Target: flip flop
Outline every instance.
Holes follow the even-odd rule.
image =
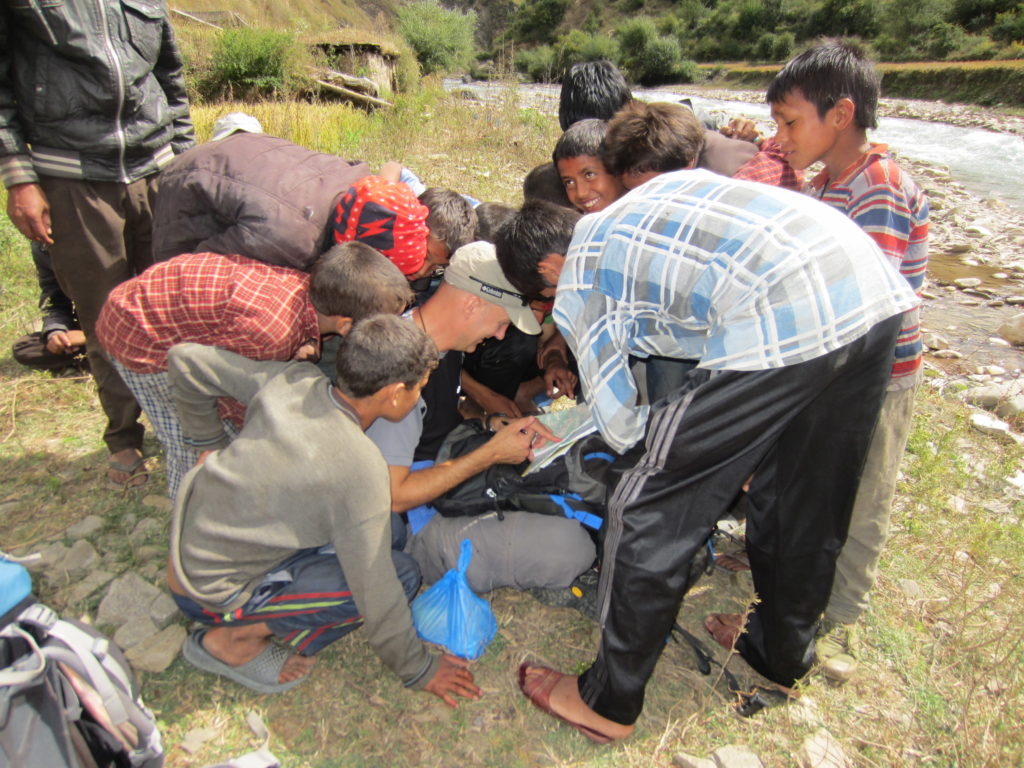
[[[602,745],[611,743],[614,739],[581,723],[576,722],[565,717],[554,711],[550,705],[550,695],[553,688],[565,675],[550,668],[523,662],[518,669],[518,681],[520,689],[525,696],[538,708],[573,728],[594,742]],[[535,668],[544,672],[533,686],[527,691],[527,673]]]
[[[204,648],[203,639],[207,633],[207,629],[200,629],[188,636],[182,650],[184,658],[196,667],[204,671],[226,677],[243,686],[260,693],[269,694],[283,692],[289,690],[305,680],[305,676],[286,683],[277,682],[284,663],[291,656],[290,652],[272,642],[257,656],[245,664],[238,666],[231,666],[217,659]]]
[[[738,573],[744,571],[750,571],[751,569],[748,555],[743,550],[731,553],[716,554],[715,559],[715,565],[724,570],[731,573]]]
[[[744,630],[742,614],[735,614],[715,613],[707,616],[703,623],[706,630],[720,646],[730,651],[734,650],[736,642]]]
[[[108,471],[107,478],[110,485],[117,489],[135,488],[140,487],[148,481],[149,475],[146,465],[146,458],[140,455],[135,461],[130,464],[125,464],[112,459],[108,461]],[[121,482],[114,480],[109,473],[112,470],[125,473],[128,477],[125,481]],[[144,480],[139,483],[132,483],[133,480],[140,477]]]

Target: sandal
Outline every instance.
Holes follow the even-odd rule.
[[[213,656],[204,648],[203,641],[208,629],[201,629],[190,634],[183,647],[182,652],[185,659],[201,670],[226,677],[243,686],[260,693],[269,694],[283,692],[289,690],[305,680],[306,676],[284,683],[278,682],[281,670],[291,653],[285,649],[271,642],[261,653],[247,663],[237,666],[231,666]]]
[[[124,489],[140,487],[148,481],[149,475],[145,457],[140,455],[130,465],[117,461],[112,458],[108,461],[107,479],[109,484],[116,489]],[[111,470],[128,475],[124,481],[118,481],[111,474]],[[138,482],[134,482],[138,479],[142,480]]]
[[[518,680],[520,689],[525,696],[538,708],[573,728],[595,743],[604,745],[613,742],[613,738],[595,729],[561,715],[553,710],[550,705],[550,694],[557,683],[566,675],[550,668],[523,662],[518,669]],[[528,689],[527,673],[532,670],[541,670],[542,673]]]

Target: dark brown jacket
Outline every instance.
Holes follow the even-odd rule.
[[[199,146],[179,156],[162,172],[154,214],[154,259],[159,262],[184,253],[208,252],[246,256],[269,264],[307,270],[324,249],[328,226],[338,199],[355,181],[370,174],[370,168],[363,162],[350,162],[333,155],[315,152],[285,140],[262,134],[239,133]]]

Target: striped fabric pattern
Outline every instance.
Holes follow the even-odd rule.
[[[628,355],[698,359],[700,367],[721,370],[755,371],[792,365],[822,356],[864,335],[875,323],[916,306],[918,299],[870,240],[850,219],[804,195],[751,182],[731,180],[699,169],[658,175],[602,212],[584,218],[578,223],[558,285],[553,318],[575,352],[601,434],[621,452],[642,438],[648,409],[637,405],[637,390],[628,365]]]
[[[903,276],[914,291],[920,295],[923,286],[928,260],[928,226],[929,205],[926,195],[889,155],[885,144],[872,144],[870,149],[832,182],[824,171],[811,181],[809,192],[823,202],[843,212],[868,233]],[[919,312],[916,308],[906,313],[896,346],[892,376],[893,381],[913,376],[921,366],[922,352]]]

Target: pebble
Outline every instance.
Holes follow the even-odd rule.
[[[1004,339],[1014,345],[1024,346],[1024,313],[1019,313],[1010,318],[1009,320],[998,328],[997,333]]]
[[[953,281],[955,285],[961,288],[973,288],[982,285],[983,281],[979,278],[969,277],[964,278],[958,278]]]
[[[99,606],[97,617],[98,624],[119,626],[127,622],[149,617],[150,607],[153,602],[161,593],[159,589],[143,579],[137,573],[128,573],[113,582]]]
[[[196,754],[206,742],[215,737],[220,731],[215,728],[197,728],[189,731],[180,743],[180,747],[190,755]]]
[[[964,356],[960,352],[950,349],[940,349],[931,353],[933,357],[941,359],[960,359]]]
[[[716,763],[710,759],[698,757],[684,753],[678,753],[672,758],[673,765],[679,768],[716,768]]]
[[[157,673],[163,672],[176,658],[187,636],[186,630],[181,626],[176,624],[168,627],[157,634],[141,642],[126,651],[126,657],[135,670]]]
[[[763,764],[757,755],[746,746],[738,745],[725,745],[715,750],[711,755],[714,765],[718,768],[763,768]]]
[[[114,641],[122,650],[126,650],[157,634],[161,628],[147,618],[131,621],[119,627],[112,637]]]
[[[912,600],[922,599],[925,595],[924,590],[918,582],[910,579],[900,579],[898,582],[898,587],[906,596]]]
[[[104,525],[103,519],[95,515],[88,515],[77,523],[67,528],[65,532],[65,538],[78,539],[90,537],[101,530]]]
[[[927,333],[922,336],[922,342],[929,350],[943,350],[949,348],[949,343],[943,336],[933,333]]]
[[[1015,306],[1020,305],[1024,305],[1024,296],[1016,295],[1004,297],[1006,304]]]
[[[33,574],[46,572],[64,559],[67,555],[69,548],[58,542],[52,543],[40,550],[38,558],[25,562],[24,564],[28,571]]]
[[[799,764],[803,768],[850,768],[851,762],[834,736],[826,728],[820,728],[803,742],[798,760]]]
[[[72,586],[69,595],[69,602],[73,604],[81,602],[85,600],[96,591],[104,586],[114,578],[114,574],[104,570],[92,570],[87,575]]]
[[[61,579],[76,578],[97,565],[100,561],[100,555],[88,540],[80,539],[70,548],[64,558],[57,562],[47,573],[48,578]]]
[[[1008,423],[988,413],[975,413],[971,415],[970,422],[973,428],[987,435],[993,436],[1006,442],[1014,442],[1013,437]]]
[[[166,593],[161,593],[150,605],[149,617],[158,629],[162,629],[170,624],[178,615],[178,608],[172,597]]]

